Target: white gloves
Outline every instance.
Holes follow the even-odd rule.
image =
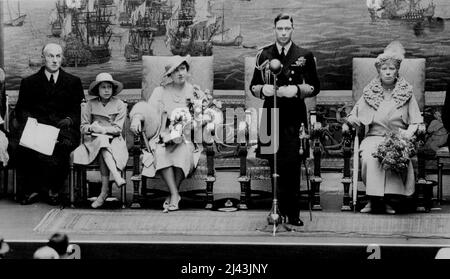
[[[137,134],[141,132],[141,121],[138,117],[134,117],[130,125],[130,129],[133,133]]]
[[[298,90],[297,86],[293,85],[289,85],[287,86],[283,86],[279,87],[278,92],[277,90],[277,95],[281,97],[291,98],[296,96],[298,92]]]
[[[265,84],[262,89],[262,93],[266,96],[269,97],[274,95],[274,89],[273,85],[267,84]]]
[[[90,130],[95,133],[102,134],[106,134],[106,129],[100,125],[97,121],[94,121],[90,126]]]
[[[300,98],[304,99],[306,97],[310,96],[312,93],[314,89],[311,85],[304,83],[303,84],[299,84],[298,86],[300,90]]]
[[[415,130],[413,131],[414,130],[407,128],[409,129],[404,130],[406,129],[403,129],[399,128],[399,133],[405,137],[411,139],[413,137]]]

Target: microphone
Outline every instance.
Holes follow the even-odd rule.
[[[272,59],[269,64],[269,68],[273,75],[275,75],[275,76],[280,74],[282,68],[282,64],[281,64],[280,60],[276,59]]]

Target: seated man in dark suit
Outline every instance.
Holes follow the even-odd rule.
[[[60,203],[59,194],[70,169],[70,153],[80,144],[80,105],[84,97],[82,85],[80,78],[67,73],[60,68],[63,57],[61,45],[50,43],[43,48],[42,54],[45,64],[38,72],[22,80],[20,87],[19,95],[15,111],[17,123],[17,130],[15,142],[19,142],[20,137],[27,121],[28,117],[33,117],[40,123],[50,125],[60,129],[57,142],[52,155],[48,156],[25,147],[16,144],[14,156],[20,186],[25,196],[21,204],[30,204],[36,202],[39,198],[40,194],[48,197],[48,203],[54,205]]]

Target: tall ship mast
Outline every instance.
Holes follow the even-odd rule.
[[[151,47],[154,37],[164,35],[166,31],[165,21],[169,19],[171,15],[171,9],[165,1],[149,0],[145,0],[131,13],[130,20],[131,24],[129,30],[128,42],[125,47],[125,51],[124,55],[127,61],[136,61],[141,60],[143,55],[153,55],[153,51]]]
[[[167,21],[166,28],[166,43],[170,48],[171,52],[175,55],[185,55],[189,54],[192,56],[208,56],[212,55],[212,38],[219,33],[220,25],[220,19],[211,13],[211,0],[179,0],[172,3],[172,17]]]
[[[64,17],[61,35],[66,45],[64,52],[66,66],[85,66],[91,64],[98,64],[108,62],[111,57],[111,50],[109,47],[109,42],[112,36],[111,21],[114,9],[112,0],[66,0],[65,3],[66,16]]]
[[[140,6],[144,0],[120,0],[118,8],[119,12],[119,22],[120,26],[131,26],[131,15],[136,9],[136,8]]]

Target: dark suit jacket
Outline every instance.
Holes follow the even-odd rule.
[[[314,86],[314,91],[308,97],[316,96],[320,90],[320,83],[317,75],[316,66],[313,54],[309,51],[299,47],[293,43],[290,48],[284,59],[281,58],[275,43],[262,49],[257,56],[257,63],[250,86],[250,90],[253,95],[264,100],[263,108],[273,108],[273,97],[266,97],[260,92],[253,92],[252,87],[256,85],[273,84],[273,78],[269,74],[268,67],[264,66],[272,59],[279,59],[283,65],[282,71],[277,77],[277,86],[290,85],[299,85],[305,83]],[[307,112],[304,100],[300,98],[300,89],[296,97],[291,98],[281,97],[277,97],[277,105],[279,109],[280,147],[279,151],[284,158],[288,159],[298,155],[299,142],[298,133],[302,122],[307,128]],[[267,123],[263,118],[260,124],[268,127],[268,134],[272,133]],[[267,120],[272,117],[269,110]],[[260,146],[269,145],[260,142]]]
[[[450,131],[450,82],[447,86],[445,100],[442,112],[442,118],[443,124],[447,131]],[[450,147],[450,135],[447,139],[448,146]]]
[[[67,117],[71,118],[74,124],[68,129],[61,129],[59,139],[61,143],[66,145],[65,148],[72,150],[78,146],[80,142],[80,114],[81,112],[80,105],[84,97],[84,94],[80,78],[67,73],[60,68],[58,79],[54,87],[49,83],[42,67],[38,72],[22,80],[20,87],[19,95],[15,111],[15,115],[17,122],[17,135],[20,136],[28,117],[36,118],[39,123],[56,126],[59,121]]]

